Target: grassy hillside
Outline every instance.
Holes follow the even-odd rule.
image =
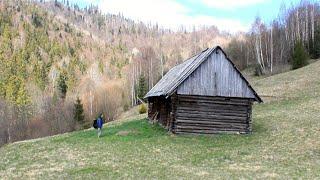
[[[136,119],[110,123],[104,130],[103,138],[98,139],[94,130],[81,131],[53,137],[10,144],[0,149],[1,162],[0,167],[0,176],[6,179],[17,178],[83,178],[147,178],[176,179],[180,178],[205,179],[219,178],[223,179],[234,178],[248,178],[252,177],[285,179],[290,178],[320,178],[320,114],[319,110],[320,104],[320,60],[306,67],[293,71],[261,79],[253,80],[253,85],[261,95],[267,96],[265,104],[254,105],[253,122],[253,135],[182,136],[170,135],[157,125],[151,125],[142,117]]]

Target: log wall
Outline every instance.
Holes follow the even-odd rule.
[[[201,134],[228,133],[247,133],[251,132],[251,108],[253,99],[240,98],[200,96],[188,95],[179,95],[175,98],[174,113],[174,118],[172,126],[172,131],[175,133],[190,133]]]

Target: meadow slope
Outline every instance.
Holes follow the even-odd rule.
[[[0,179],[27,178],[54,179],[59,178],[81,178],[98,179],[105,178],[109,179],[120,178],[125,179],[129,178],[139,179],[143,178],[154,179],[196,179],[263,178],[274,178],[278,179],[305,178],[311,179],[320,178],[320,61],[300,69],[265,78],[253,79],[252,84],[260,94],[264,96],[265,103],[255,105],[253,115],[253,133],[249,135],[182,136],[171,135],[156,125],[149,124],[142,115],[128,120],[109,123],[104,131],[103,138],[97,139],[95,130],[86,130],[45,138],[9,144],[0,149]]]

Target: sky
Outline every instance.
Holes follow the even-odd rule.
[[[254,19],[258,16],[265,22],[268,23],[278,16],[280,8],[284,4],[287,8],[300,2],[300,0],[69,0],[69,2],[75,3],[82,7],[92,4],[97,5],[103,13],[122,14],[126,17],[147,23],[157,23],[159,26],[176,30],[182,25],[191,30],[193,26],[198,27],[203,25],[207,26],[216,25],[220,30],[232,33],[240,31],[247,31],[249,30]]]

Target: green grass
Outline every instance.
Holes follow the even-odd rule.
[[[168,133],[159,126],[149,124],[144,117],[107,124],[102,136],[99,140],[94,130],[80,131],[52,137],[10,144],[0,149],[0,179],[14,179],[29,178],[52,179],[113,179],[117,178],[124,179],[228,179],[252,179],[261,178],[290,179],[294,178],[303,179],[320,179],[320,61],[301,69],[265,78],[253,80],[253,85],[261,95],[273,96],[265,99],[265,103],[254,106],[253,119],[253,133],[249,135],[182,136],[178,136]]]

